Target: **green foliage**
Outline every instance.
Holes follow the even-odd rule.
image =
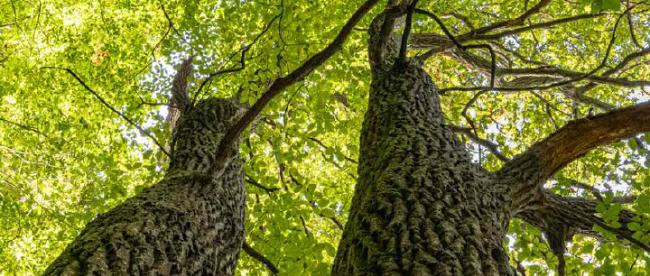
[[[621,0],[583,0],[583,2],[590,4],[591,10],[595,12],[608,11],[606,10],[617,11],[621,8]]]
[[[207,74],[237,65],[240,49],[249,44],[276,15],[281,15],[248,53],[244,70],[215,78],[200,96],[232,97],[240,91],[242,102],[253,103],[272,79],[285,74],[330,42],[347,18],[364,1],[294,1],[272,0],[238,1],[179,1],[123,0],[77,1],[57,0],[49,1],[5,1],[0,3],[0,120],[0,170],[0,274],[34,274],[43,270],[91,219],[161,178],[168,160],[152,142],[103,106],[64,71],[47,69],[43,66],[69,67],[76,72],[111,105],[150,131],[164,145],[170,136],[165,123],[166,107],[149,103],[166,103],[174,67],[186,55],[195,55],[197,71],[192,92]],[[342,230],[336,224],[345,223],[356,177],[356,159],[359,146],[358,136],[366,106],[370,79],[366,51],[368,15],[337,54],[300,83],[272,101],[259,120],[245,134],[241,149],[247,176],[272,192],[248,183],[247,241],[288,275],[328,275]],[[619,0],[597,0],[580,2],[554,1],[526,25],[589,12],[605,12],[603,16],[511,36],[498,42],[530,59],[539,60],[566,69],[588,72],[602,60],[613,23],[622,9]],[[496,142],[504,155],[510,158],[573,119],[586,116],[591,105],[575,103],[558,89],[515,93],[490,92],[480,96],[468,111],[480,137]],[[594,151],[565,168],[547,187],[563,195],[593,197],[589,191],[571,186],[571,179],[592,184],[605,193],[599,211],[610,226],[617,227],[614,217],[624,207],[645,215],[650,214],[650,157],[647,151],[650,133],[638,139],[614,144]],[[612,239],[601,241],[576,235],[566,257],[570,273],[643,275],[649,268],[650,256]],[[454,34],[469,31],[469,26],[450,12],[465,15],[475,27],[518,16],[525,10],[524,1],[461,0],[457,1],[420,1],[420,6],[441,15]],[[546,275],[558,264],[538,230],[517,220],[512,222],[508,246],[513,261],[520,261],[531,275]],[[430,59],[425,65],[439,87],[482,85],[487,79],[443,54]],[[624,106],[649,98],[644,90],[599,86],[586,94],[615,106]],[[441,98],[449,124],[470,127],[460,112],[476,92],[451,92]],[[621,25],[608,65],[613,65],[637,49],[632,43],[628,26]],[[463,138],[477,163],[493,171],[503,163],[485,148]],[[238,273],[253,275],[269,273],[260,263],[243,254]],[[647,45],[650,23],[647,14],[634,17],[638,40]],[[630,79],[648,79],[648,64],[640,62],[623,75]],[[432,21],[418,15],[414,32],[431,32],[440,30]],[[629,226],[646,243],[650,238],[641,234],[650,228],[648,220],[639,219]],[[621,205],[612,200],[621,195],[635,195],[634,203]],[[514,67],[531,67],[522,61],[515,61]]]

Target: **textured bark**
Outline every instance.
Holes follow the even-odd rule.
[[[618,238],[622,240],[626,240],[642,249],[650,252],[650,246],[633,237],[634,232],[628,228],[628,223],[633,222],[636,215],[630,211],[622,210],[619,214],[617,222],[622,226],[614,227],[610,226],[601,218],[597,214],[596,208],[597,202],[581,198],[559,196],[548,191],[543,191],[537,200],[529,204],[522,210],[518,212],[515,216],[540,229],[545,235],[548,245],[552,252],[558,259],[558,266],[555,268],[559,275],[565,275],[565,266],[564,255],[566,251],[566,243],[571,241],[574,234],[580,234],[599,237],[599,233],[594,230],[594,226],[598,226],[614,234]]]
[[[627,210],[621,210],[617,221],[621,226],[617,228],[608,226],[604,220],[597,215],[596,207],[598,203],[594,201],[582,198],[570,197],[562,197],[545,190],[539,200],[528,204],[526,208],[515,215],[551,236],[555,236],[563,241],[562,246],[564,248],[564,242],[569,241],[574,234],[581,234],[591,236],[599,236],[598,232],[594,231],[594,226],[599,226],[612,233],[622,240],[627,240],[645,250],[650,252],[650,245],[642,243],[638,240],[633,238],[633,231],[628,228],[628,224],[634,221],[635,214]]]
[[[224,132],[240,114],[238,106],[226,100],[207,99],[186,110],[179,120],[175,135],[176,144],[167,176],[160,182],[92,221],[82,232],[50,266],[44,275],[232,275],[243,241],[245,200],[242,165],[235,147],[231,148],[233,157],[227,162],[225,173],[218,178],[213,177],[210,171],[214,164],[214,153]]]
[[[505,164],[502,170],[494,174],[485,171],[470,162],[465,149],[456,139],[451,128],[444,124],[437,93],[431,79],[415,59],[405,61],[397,56],[402,40],[393,31],[396,20],[406,12],[405,6],[391,6],[376,18],[370,26],[369,57],[373,76],[368,106],[361,134],[358,179],[348,221],[345,227],[333,268],[333,275],[510,275],[515,274],[502,247],[502,243],[510,218],[516,215],[542,230],[560,263],[556,269],[561,276],[565,271],[563,257],[566,244],[574,234],[596,235],[592,226],[597,225],[646,250],[650,246],[633,239],[627,224],[636,215],[624,210],[620,216],[621,228],[608,227],[596,213],[596,203],[585,199],[561,197],[542,189],[542,185],[557,171],[593,148],[650,130],[650,103],[645,103],[597,116],[574,121]],[[426,42],[443,46],[449,43],[442,41]],[[539,9],[550,1],[540,1]]]
[[[542,177],[546,179],[568,163],[580,157],[595,147],[630,137],[639,133],[650,131],[650,102],[646,102],[637,105],[616,110],[608,113],[573,121],[568,124],[547,138],[537,143],[528,150],[526,154],[520,156],[521,159],[530,158],[526,155],[534,155],[542,169]]]
[[[371,28],[370,54],[373,76],[368,107],[362,130],[358,180],[350,213],[333,267],[333,275],[485,275],[514,275],[501,244],[510,219],[507,186],[493,186],[491,175],[470,162],[465,149],[457,140],[450,128],[444,125],[437,93],[429,75],[416,62],[394,63],[398,40],[395,35],[383,40],[379,34],[386,26],[388,12],[375,19]]]

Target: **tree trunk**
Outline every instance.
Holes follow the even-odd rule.
[[[465,148],[457,140],[454,133],[444,123],[437,93],[430,77],[416,60],[400,59],[396,50],[400,44],[396,35],[386,39],[381,45],[380,30],[393,27],[387,12],[375,19],[371,28],[370,53],[373,76],[368,107],[361,133],[359,176],[349,216],[333,267],[333,275],[514,275],[501,245],[511,216],[507,187],[503,185],[495,185],[491,174],[471,163]]]
[[[410,20],[416,1],[389,1],[389,6],[374,19],[369,29],[369,59],[372,72],[372,81],[368,107],[361,133],[358,179],[348,219],[333,266],[333,275],[512,275],[516,272],[510,265],[502,245],[511,218],[516,216],[537,227],[543,232],[559,264],[555,271],[564,276],[566,244],[574,234],[598,236],[592,227],[597,226],[650,253],[650,244],[634,237],[635,232],[627,227],[637,214],[623,210],[618,216],[618,227],[609,226],[597,213],[597,202],[581,198],[562,197],[544,189],[543,184],[557,171],[595,147],[650,131],[650,102],[643,103],[571,122],[511,160],[506,160],[501,170],[493,174],[470,162],[465,148],[457,140],[451,128],[445,125],[438,95],[430,77],[421,67],[428,54],[407,59],[405,40],[416,46],[424,41],[409,40]],[[397,35],[394,31],[397,19],[407,14],[403,34]],[[466,46],[456,45],[458,54],[466,55]],[[551,1],[541,1],[532,10],[539,9]],[[435,46],[436,42],[424,42]]]
[[[228,100],[208,99],[200,102],[195,106],[183,110],[174,137],[176,144],[167,176],[163,180],[105,214],[100,215],[88,225],[76,239],[48,268],[44,275],[85,275],[89,274],[110,275],[233,275],[243,241],[245,200],[242,164],[237,154],[238,146],[232,148],[233,152],[224,172],[219,178],[213,177],[211,172],[217,147],[225,131],[239,112],[239,108]]]

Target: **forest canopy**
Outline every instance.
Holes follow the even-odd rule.
[[[233,98],[250,107],[273,83],[331,44],[350,17],[365,1],[287,1],[283,0],[197,1],[104,0],[100,1],[6,1],[0,2],[0,275],[42,273],[80,232],[88,222],[163,178],[169,159],[166,153],[171,137],[167,116],[172,80],[181,62],[192,55],[195,73],[189,79],[190,96],[197,100],[209,97]],[[616,0],[495,1],[477,0],[440,1],[420,0],[414,13],[408,55],[433,55],[423,64],[438,89],[445,121],[469,149],[473,163],[495,172],[511,159],[570,122],[650,100],[650,4],[646,1]],[[371,74],[368,58],[368,27],[386,1],[381,2],[358,22],[337,52],[307,76],[280,92],[241,135],[247,197],[245,247],[236,269],[239,275],[271,274],[268,267],[255,252],[263,256],[284,275],[329,275],[347,217],[358,176],[359,135],[367,108]],[[564,259],[569,275],[647,275],[650,271],[650,253],[626,240],[621,240],[605,228],[619,228],[618,216],[624,208],[640,215],[627,225],[634,239],[647,247],[650,241],[650,132],[596,148],[555,173],[543,187],[561,196],[585,198],[597,201],[596,211],[607,225],[593,227],[598,237],[576,235],[568,244]],[[512,219],[504,246],[513,266],[530,275],[547,275],[559,264],[547,242],[547,238],[538,228],[519,219]],[[477,47],[456,47],[454,42]]]

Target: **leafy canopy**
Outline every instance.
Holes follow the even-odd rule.
[[[192,86],[194,92],[206,75],[239,63],[239,50],[252,43],[268,24],[269,30],[250,47],[243,71],[215,77],[198,97],[239,97],[251,105],[273,78],[284,75],[327,44],[362,1],[286,1],[282,0],[198,1],[105,0],[99,1],[6,1],[0,2],[0,265],[0,274],[33,274],[42,271],[91,219],[160,179],[168,160],[153,142],[104,106],[65,71],[42,68],[52,66],[71,68],[108,103],[149,131],[162,144],[167,143],[170,135],[164,119],[174,68],[185,56],[194,55],[197,69]],[[241,152],[246,162],[248,201],[246,233],[248,242],[278,266],[282,273],[327,275],[333,259],[355,185],[359,132],[366,105],[370,79],[366,51],[368,15],[338,53],[315,72],[277,97],[244,136]],[[510,158],[569,121],[601,110],[587,103],[574,100],[558,89],[509,93],[483,92],[469,108],[465,107],[477,92],[448,92],[442,99],[448,123],[463,127],[475,126],[477,136],[495,142],[503,155]],[[544,11],[531,17],[524,25],[528,25],[581,14],[601,14],[595,17],[512,35],[493,41],[502,47],[501,52],[515,52],[523,58],[511,60],[509,67],[532,67],[525,60],[539,61],[569,70],[587,72],[598,65],[604,55],[615,21],[629,3],[616,0],[586,0],[578,1],[553,1]],[[598,209],[604,219],[613,224],[623,205],[617,199],[623,196],[633,197],[624,206],[644,215],[650,214],[650,159],[647,150],[650,134],[595,150],[561,171],[547,186],[559,194],[594,198],[593,192],[575,185],[576,181],[598,189],[604,198]],[[645,275],[650,269],[650,256],[612,239],[597,240],[576,235],[566,256],[568,269],[604,275],[620,272],[627,275]],[[420,1],[420,7],[438,14],[454,34],[521,15],[533,1],[460,0],[456,1]],[[536,228],[514,219],[506,246],[513,262],[520,262],[529,273],[545,275],[558,263]],[[649,4],[641,3],[630,16],[629,23],[619,25],[608,65],[613,66],[627,55],[649,45]],[[439,87],[484,85],[490,79],[445,54],[430,59],[426,66]],[[649,97],[643,89],[600,85],[588,91],[586,95],[614,107],[629,105]],[[461,135],[478,163],[493,171],[504,163],[486,148]],[[268,274],[261,264],[243,253],[238,269],[240,274]],[[647,59],[640,59],[620,76],[632,79],[649,79]],[[435,22],[417,15],[414,30],[442,34]],[[650,223],[641,221],[629,227],[641,232],[650,230]],[[473,52],[489,60],[487,53]],[[643,241],[650,242],[649,236],[638,236]]]

